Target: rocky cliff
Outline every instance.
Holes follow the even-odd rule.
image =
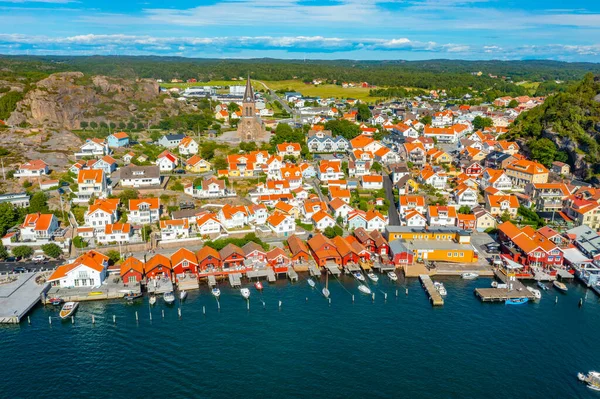
[[[79,129],[82,122],[93,123],[119,123],[140,122],[144,124],[157,122],[161,115],[176,115],[184,109],[186,105],[160,94],[159,87],[155,81],[147,79],[131,80],[111,78],[103,76],[88,77],[79,72],[57,73],[37,82],[19,103],[7,122],[11,125],[21,125],[25,123],[34,127],[62,129]]]

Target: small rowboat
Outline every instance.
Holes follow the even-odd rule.
[[[182,291],[180,291],[180,301],[184,301],[187,297],[188,293],[184,290]]]
[[[460,276],[464,279],[475,279],[480,276],[479,275],[478,273],[470,272],[465,272],[467,273],[464,273]]]
[[[537,286],[541,289],[545,291],[546,290],[548,290],[548,287],[543,282],[539,281],[537,282]]]
[[[143,296],[141,292],[136,293],[132,292],[130,292],[126,294],[125,293],[124,298],[128,301],[132,301]]]
[[[312,288],[316,287],[315,286],[315,282],[310,278],[308,278],[307,281],[308,285]]]
[[[530,300],[528,298],[524,297],[520,298],[516,298],[508,299],[505,301],[505,305],[521,305],[526,303]]]
[[[259,291],[262,291],[263,290],[263,286],[261,282],[259,281],[258,281],[254,284],[255,288]]]
[[[152,295],[149,299],[149,301],[150,305],[154,305],[156,303],[157,299],[155,295]]]
[[[215,287],[216,288],[213,288],[211,292],[213,296],[216,296],[214,297],[219,298],[221,294],[221,293],[220,289]]]
[[[372,294],[372,292],[370,288],[363,284],[360,284],[358,287],[358,288],[361,292],[365,294],[370,295]]]
[[[59,314],[60,318],[64,320],[73,315],[78,307],[79,303],[77,302],[66,302],[62,308]]]
[[[61,298],[57,297],[53,297],[48,299],[48,302],[53,305],[56,306],[60,305],[63,301]]]
[[[240,291],[241,294],[244,299],[249,299],[250,295],[250,290],[247,288],[241,288]]]
[[[163,295],[164,302],[168,304],[173,304],[175,301],[175,296],[173,292],[168,292]]]
[[[396,273],[392,271],[391,271],[387,273],[388,276],[391,281],[397,281],[398,279],[398,277]]]
[[[556,280],[554,281],[553,282],[553,286],[560,291],[564,293],[566,293],[568,290],[567,286],[563,283]]]

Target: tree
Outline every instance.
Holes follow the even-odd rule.
[[[344,220],[343,219],[343,218],[340,214],[336,219],[336,223],[339,225],[343,225]]]
[[[86,121],[82,121],[81,123],[80,121],[80,127],[85,130],[86,130],[89,125],[90,124]]]
[[[150,135],[151,140],[155,142],[157,142],[162,136],[162,134],[158,131],[153,131]]]
[[[365,122],[370,120],[371,116],[371,112],[367,104],[359,104],[357,108],[358,113],[357,116],[357,120]]]
[[[17,246],[12,248],[11,252],[12,252],[13,256],[24,259],[28,258],[32,256],[34,252],[32,248],[28,246],[24,245],[20,245],[22,246]]]
[[[493,126],[493,122],[491,118],[476,116],[473,120],[472,124],[474,129],[477,130],[481,130],[485,128],[485,127],[489,127]]]
[[[458,209],[458,213],[461,214],[471,214],[472,212],[472,210],[470,206],[464,205]]]
[[[359,203],[359,209],[363,211],[367,211],[368,210],[368,206],[366,201],[362,200]]]
[[[216,170],[228,169],[228,164],[224,157],[222,156],[214,159],[213,164]]]
[[[420,122],[425,125],[431,125],[432,121],[432,119],[431,115],[426,115],[420,119]]]
[[[110,263],[114,265],[116,263],[121,259],[121,255],[120,255],[119,251],[113,250],[109,250],[111,251],[107,251],[106,255],[109,259]]]
[[[128,205],[129,201],[130,200],[139,198],[139,193],[137,190],[131,189],[125,189],[119,196],[120,201],[125,205]]]
[[[325,125],[325,129],[330,130],[334,136],[341,136],[349,140],[350,140],[360,135],[361,133],[359,126],[349,121],[344,119],[334,120],[328,121]]]
[[[124,130],[126,127],[127,126],[125,122],[121,121],[118,125],[119,129]]]
[[[0,203],[0,236],[4,236],[10,227],[11,228],[17,222],[18,218],[18,214],[13,204],[6,202],[8,203]]]
[[[509,102],[508,107],[509,108],[515,108],[519,106],[519,104],[517,100],[513,99]]]
[[[47,197],[44,192],[38,191],[31,196],[30,203],[28,210],[30,213],[46,212],[48,210],[47,203]]]
[[[504,222],[509,221],[511,220],[511,216],[509,212],[505,210],[501,216],[501,221]]]
[[[340,236],[343,234],[343,230],[338,226],[334,226],[336,227],[326,227],[323,233],[327,238],[333,238],[336,236]]]
[[[41,248],[45,255],[51,258],[56,258],[60,257],[63,253],[61,249],[57,244],[53,243],[49,243],[41,246]]]
[[[536,140],[530,140],[527,144],[529,148],[532,159],[536,160],[541,163],[547,167],[550,167],[553,161],[557,158],[558,152],[557,148],[554,142],[547,138],[541,138]]]
[[[377,162],[374,162],[371,167],[371,170],[378,172],[382,172],[383,168],[381,164]]]
[[[0,243],[0,259],[6,259],[9,255],[9,254],[7,250],[4,245]]]
[[[240,110],[240,108],[238,104],[234,102],[230,102],[227,107],[228,111],[231,113],[232,113],[236,112]]]
[[[141,234],[144,240],[147,242],[150,240],[152,232],[152,226],[150,225],[144,225],[141,230]]]
[[[76,248],[81,249],[85,248],[89,245],[88,244],[81,236],[77,236],[72,240],[73,244]]]
[[[98,127],[98,123],[94,121],[91,121],[90,123],[90,127],[93,129],[97,129]]]

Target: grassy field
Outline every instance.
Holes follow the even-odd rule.
[[[345,88],[335,85],[321,85],[317,86],[304,84],[302,81],[294,80],[286,80],[282,81],[263,81],[271,90],[281,90],[288,89],[291,91],[297,91],[305,96],[316,97],[354,98],[368,102],[377,100],[377,98],[369,96],[369,89],[360,87],[349,88]],[[161,83],[161,87],[170,88],[175,87],[182,88],[198,86],[219,86],[244,85],[245,81],[219,81],[215,81],[192,83]],[[257,81],[252,81],[253,87],[257,90],[263,90],[264,86]]]
[[[536,91],[537,89],[540,84],[540,82],[525,82],[521,84],[518,84],[528,90],[528,91],[532,96]]]

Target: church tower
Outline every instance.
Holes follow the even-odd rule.
[[[239,139],[242,141],[253,141],[265,139],[266,133],[263,128],[260,118],[256,116],[256,107],[253,88],[252,87],[250,79],[250,74],[248,77],[242,102],[242,115],[238,124],[237,134]]]

